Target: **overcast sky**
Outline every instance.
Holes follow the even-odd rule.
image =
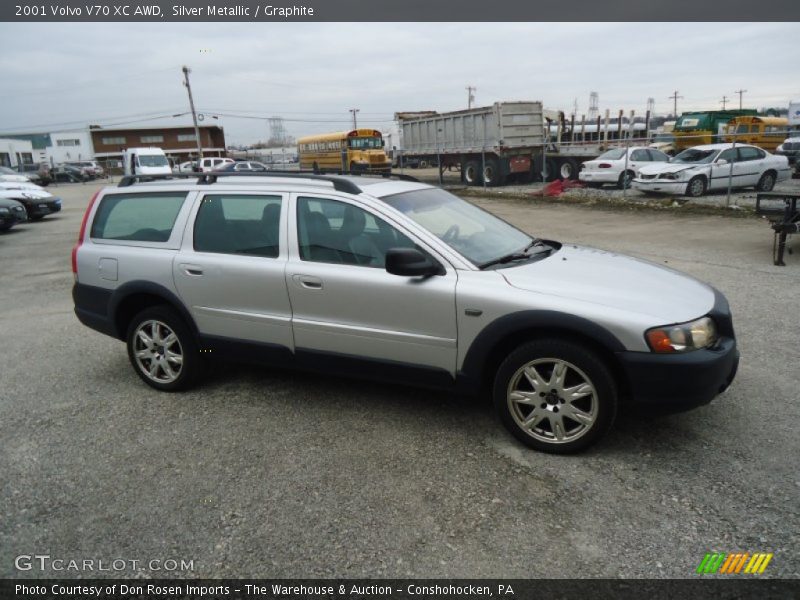
[[[228,144],[251,143],[269,136],[268,122],[230,115],[283,116],[288,134],[296,136],[348,128],[351,107],[359,108],[359,125],[387,130],[396,111],[434,110],[445,111],[466,108],[468,84],[477,87],[476,105],[486,105],[499,100],[542,100],[547,108],[571,111],[576,98],[580,115],[588,110],[590,91],[598,91],[601,111],[625,109],[644,115],[648,96],[654,98],[657,115],[672,112],[671,93],[679,90],[678,110],[717,109],[724,94],[738,108],[737,90],[745,88],[744,107],[787,106],[790,100],[800,100],[800,70],[796,64],[800,23],[673,24],[669,23],[507,23],[477,24],[363,23],[353,24],[267,23],[169,24],[77,23],[0,23],[3,51],[0,55],[0,131],[48,131],[93,125],[191,124],[190,116],[155,120],[150,117],[186,112],[188,103],[180,66],[189,65],[196,107],[207,115],[217,114],[225,130]]]

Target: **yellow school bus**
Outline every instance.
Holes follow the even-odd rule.
[[[301,169],[312,169],[319,172],[331,171],[340,172],[388,172],[391,168],[391,163],[384,150],[384,142],[380,131],[371,129],[357,129],[353,130],[302,137],[298,141],[298,152]]]
[[[733,142],[751,144],[772,152],[779,146],[788,135],[788,119],[781,117],[757,116],[740,116],[730,120],[727,124],[725,142]]]

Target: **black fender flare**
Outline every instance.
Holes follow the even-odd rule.
[[[546,331],[556,330],[560,332],[571,333],[582,338],[589,338],[613,354],[625,351],[625,347],[617,337],[601,325],[582,317],[551,310],[526,310],[508,314],[498,318],[486,325],[473,341],[467,351],[461,368],[458,373],[459,387],[465,386],[474,390],[478,388],[483,380],[486,368],[492,356],[492,352],[505,340],[511,338],[521,331],[539,330]]]
[[[147,281],[135,280],[123,284],[113,292],[109,301],[108,312],[114,332],[119,339],[124,340],[127,332],[119,330],[117,326],[117,318],[120,305],[127,299],[136,294],[146,294],[161,297],[174,308],[175,308],[197,338],[199,332],[196,323],[188,310],[177,295],[162,285]]]

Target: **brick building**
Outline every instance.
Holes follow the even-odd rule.
[[[99,160],[121,160],[123,151],[127,148],[140,147],[158,147],[164,150],[165,154],[176,162],[190,160],[197,157],[197,145],[194,126],[173,127],[154,126],[150,127],[95,128],[88,129],[91,135],[95,158]],[[224,132],[222,127],[214,125],[201,125],[199,129],[202,148],[204,156],[225,156]]]

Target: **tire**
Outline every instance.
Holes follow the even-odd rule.
[[[483,168],[483,181],[485,181],[486,185],[490,187],[495,187],[500,185],[504,182],[504,178],[501,174],[498,161],[494,159],[486,159]]]
[[[155,306],[143,310],[134,317],[129,325],[126,338],[129,359],[135,371],[144,382],[157,390],[170,392],[184,390],[192,386],[198,377],[200,362],[199,350],[196,341],[182,318],[169,306]],[[173,335],[175,341],[169,341]],[[158,338],[163,340],[160,344]]]
[[[563,180],[575,180],[578,178],[578,174],[579,170],[576,161],[573,159],[565,159],[560,165],[558,169],[559,178]]]
[[[597,355],[580,344],[557,338],[534,340],[519,347],[506,358],[497,371],[493,388],[493,398],[495,409],[504,425],[521,442],[534,449],[552,454],[567,454],[581,451],[596,442],[608,432],[616,416],[618,396],[616,383],[608,367]],[[571,391],[577,397],[568,403],[566,391]]]
[[[476,161],[470,160],[462,164],[462,177],[465,184],[472,186],[482,185],[480,164]]]
[[[631,185],[631,182],[635,176],[633,171],[628,170],[621,173],[618,179],[617,185],[618,189],[630,189]]]
[[[684,195],[691,197],[699,197],[705,194],[706,190],[706,181],[704,177],[700,176],[695,176],[688,182],[686,190]]]
[[[545,162],[546,173],[545,180],[547,182],[551,182],[557,179],[558,172],[556,160],[552,158],[547,158]]]
[[[34,222],[39,221],[40,221],[43,219],[45,215],[36,215],[32,216],[29,216],[29,220]]]
[[[760,192],[767,192],[771,191],[774,187],[776,179],[775,175],[772,171],[768,171],[763,174],[759,180],[756,186],[756,190]]]
[[[319,167],[317,162],[314,162],[312,166],[312,170],[314,173],[318,173],[320,172]]]

